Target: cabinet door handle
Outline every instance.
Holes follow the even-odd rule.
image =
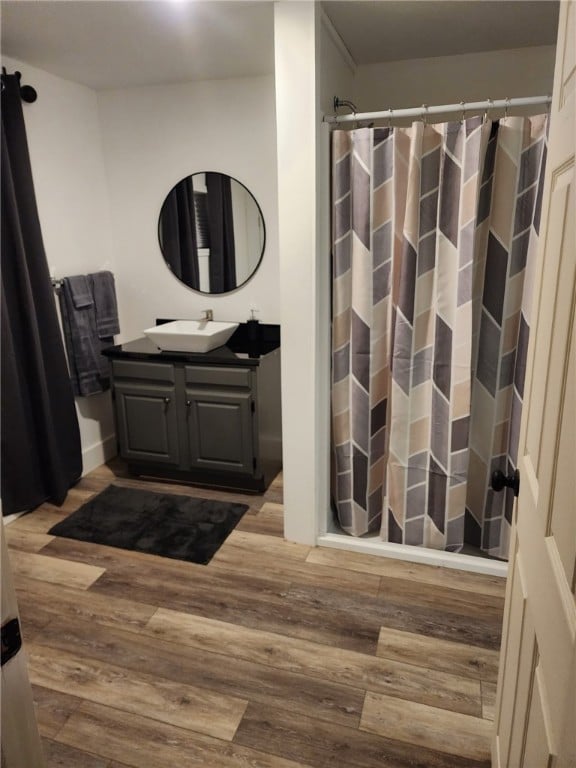
[[[170,397],[164,397],[164,402],[167,406],[170,402]]]
[[[187,401],[186,399],[186,407],[190,407],[192,405],[192,401],[188,399]]]

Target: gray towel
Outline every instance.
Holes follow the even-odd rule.
[[[73,305],[75,309],[80,309],[93,306],[94,301],[89,281],[85,275],[79,275],[66,278]]]
[[[113,273],[107,271],[100,271],[100,272],[89,274],[88,279],[95,307],[96,323],[98,335],[101,340],[105,340],[111,344],[113,343],[112,337],[120,332],[117,307],[114,279]]]
[[[97,331],[94,304],[85,275],[63,278],[59,299],[68,360],[74,395],[92,395],[109,388],[109,382],[102,378],[100,364],[100,342]]]

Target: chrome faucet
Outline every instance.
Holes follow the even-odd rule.
[[[211,309],[207,309],[203,311],[203,315],[205,315],[200,319],[203,321],[213,321],[213,310]]]

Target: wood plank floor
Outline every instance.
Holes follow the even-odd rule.
[[[61,508],[46,504],[6,527],[39,723],[49,768],[168,768],[172,766],[270,768],[477,768],[490,766],[489,744],[493,713],[505,583],[500,579],[328,549],[317,549],[283,541],[282,476],[263,495],[254,496],[130,478],[118,459],[82,478]],[[208,566],[203,566],[50,536],[47,530],[112,482],[123,486],[246,502],[251,508]]]

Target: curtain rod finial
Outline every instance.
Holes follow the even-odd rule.
[[[23,85],[20,89],[20,95],[23,101],[27,103],[34,103],[37,99],[37,93],[35,89],[31,86],[27,85]]]

